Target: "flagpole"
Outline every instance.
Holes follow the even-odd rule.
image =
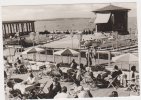
[[[81,63],[81,45],[82,37],[82,33],[78,34],[80,35],[79,38],[79,67]]]

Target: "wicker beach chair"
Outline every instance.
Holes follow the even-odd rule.
[[[118,87],[120,87],[116,81],[115,81],[118,76],[119,78],[119,75],[116,76],[116,77],[112,79],[113,78],[109,79],[109,84],[107,88],[109,88],[111,86],[115,89],[117,90]]]
[[[39,85],[41,86],[36,86],[37,91],[37,95],[42,94],[40,93],[45,93],[43,89],[44,89],[47,83],[47,80],[45,83],[41,84]]]

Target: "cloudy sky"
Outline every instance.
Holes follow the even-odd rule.
[[[3,21],[8,20],[34,20],[43,19],[60,18],[74,18],[78,17],[85,18],[92,18],[94,15],[95,14],[90,11],[92,11],[99,8],[109,5],[110,4],[71,4],[63,5],[57,4],[59,5],[30,5],[23,5],[17,6],[19,5],[13,6],[15,5],[7,6],[2,6],[2,19]],[[112,3],[113,5],[128,8],[132,10],[130,11],[129,12],[129,16],[132,17],[136,17],[136,3]]]

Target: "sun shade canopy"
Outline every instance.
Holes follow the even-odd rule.
[[[30,48],[22,52],[22,54],[26,54],[35,53],[46,51],[44,49],[36,47],[32,47],[34,48]]]
[[[67,56],[74,56],[79,54],[80,53],[72,49],[64,49],[56,52],[54,52],[54,55],[58,55]]]
[[[139,61],[138,57],[133,54],[129,53],[125,54],[123,54],[118,56],[112,57],[112,61],[117,62],[126,62],[127,63],[128,61],[129,64],[133,62],[138,62]]]
[[[100,23],[108,23],[109,19],[110,19],[110,15],[112,14],[108,13],[104,14],[98,13],[97,12],[96,18],[94,22],[95,24]]]

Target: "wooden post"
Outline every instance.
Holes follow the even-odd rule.
[[[108,51],[108,67],[112,66],[111,65],[111,53],[112,52]]]
[[[55,62],[55,60],[54,49],[53,50],[53,62]]]
[[[97,52],[98,54],[98,65],[99,63],[99,52]]]
[[[40,54],[40,52],[38,52],[39,57],[39,61],[41,61]]]
[[[47,47],[45,48],[46,52],[45,51],[46,54],[46,62],[47,60]]]
[[[78,54],[79,58],[79,67],[81,63],[81,45],[82,37],[82,33],[80,33],[79,36],[79,56]]]
[[[116,49],[118,49],[118,33],[116,33]]]
[[[128,63],[129,65],[129,80],[131,80],[131,78],[130,71],[131,71],[130,67],[130,63]],[[129,87],[131,85],[130,81],[129,83]],[[129,92],[129,97],[130,95],[130,90]]]
[[[96,23],[95,30],[97,33],[97,25]]]
[[[61,54],[61,58],[63,64],[63,56]]]
[[[90,58],[89,52],[89,48],[88,50],[88,67],[90,67],[90,61],[89,56]]]

